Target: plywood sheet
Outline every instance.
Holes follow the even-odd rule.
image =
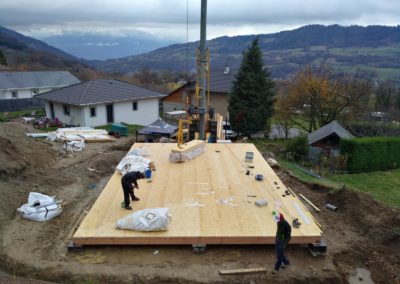
[[[276,225],[272,217],[272,211],[277,210],[285,215],[289,222],[294,218],[298,218],[302,225],[299,229],[292,228],[292,243],[308,243],[321,241],[321,230],[314,222],[310,212],[301,205],[301,201],[292,195],[282,197],[286,188],[258,151],[253,144],[206,144],[206,153],[192,160],[177,164],[169,162],[169,153],[176,148],[176,144],[137,144],[133,147],[146,147],[151,154],[150,159],[155,162],[157,171],[153,173],[153,180],[149,183],[145,180],[139,180],[140,188],[136,193],[140,200],[131,204],[134,210],[159,207],[168,207],[172,216],[168,231],[160,232],[139,232],[115,229],[115,222],[131,212],[119,207],[124,198],[120,181],[122,176],[116,171],[72,238],[78,245],[113,244],[274,244]],[[244,162],[245,152],[254,152],[254,161],[250,164]],[[257,207],[253,202],[260,198],[265,198],[269,204],[264,207]],[[254,174],[264,174],[264,181],[255,181]],[[301,215],[309,217],[310,224],[306,224]],[[298,207],[305,211],[299,215]],[[246,175],[248,169],[250,174]]]

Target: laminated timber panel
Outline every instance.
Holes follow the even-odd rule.
[[[298,198],[291,195],[282,196],[286,188],[253,144],[207,144],[205,153],[184,163],[169,163],[169,155],[172,149],[176,149],[176,144],[143,144],[137,143],[131,148],[146,147],[151,154],[150,159],[154,161],[157,169],[153,174],[152,182],[139,180],[140,189],[135,191],[140,201],[130,203],[134,211],[147,208],[168,207],[172,216],[167,232],[140,232],[114,229],[117,220],[131,213],[120,206],[124,196],[120,182],[122,176],[116,172],[111,178],[72,238],[73,242],[78,245],[114,245],[187,244],[274,244],[276,225],[272,217],[272,211],[277,210],[285,215],[286,219],[291,222],[292,218],[298,218],[302,225],[299,229],[293,228],[291,243],[312,243],[320,241],[322,232],[311,215]],[[265,198],[268,202],[268,206],[258,207],[253,202],[260,198]],[[254,152],[252,164],[245,163],[245,152]],[[254,174],[263,174],[264,181],[255,181]],[[309,220],[309,225],[303,220],[304,216]],[[248,168],[251,175],[245,175]],[[302,211],[300,215],[298,207]]]

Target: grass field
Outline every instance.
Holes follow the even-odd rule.
[[[318,179],[299,170],[295,164],[284,160],[280,160],[280,164],[298,178],[303,181],[310,183],[315,183],[330,187],[337,189],[341,188],[343,185],[354,190],[369,193],[374,199],[395,207],[400,208],[400,169],[385,171],[381,171],[365,173],[349,174],[336,174]]]
[[[394,170],[373,172],[369,173],[347,174],[334,175],[328,179],[338,184],[343,184],[349,187],[359,191],[366,192],[370,194],[376,199],[390,205],[400,208],[400,169]]]

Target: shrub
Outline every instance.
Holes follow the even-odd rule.
[[[344,124],[345,128],[351,132],[354,136],[359,137],[374,137],[378,136],[382,137],[395,136],[400,136],[400,125],[390,122],[366,121],[362,122],[350,122]]]
[[[302,135],[290,140],[289,141],[286,148],[287,152],[293,153],[294,155],[295,160],[299,160],[302,157],[307,155],[308,153],[309,148],[308,143],[308,139],[306,135]]]
[[[400,167],[400,137],[369,137],[367,138],[345,139],[341,140],[340,147],[340,151],[342,155],[348,155],[347,165],[347,169],[354,172],[383,170],[396,168]]]

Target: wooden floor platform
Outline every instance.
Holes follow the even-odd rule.
[[[176,144],[136,144],[132,148],[145,147],[151,154],[150,159],[155,162],[157,171],[153,172],[153,181],[139,180],[140,189],[135,191],[140,200],[132,203],[133,209],[138,210],[147,208],[168,207],[172,216],[168,231],[158,232],[140,232],[114,229],[116,221],[132,212],[119,207],[124,198],[120,181],[122,176],[116,172],[112,177],[74,235],[72,241],[77,245],[139,245],[162,244],[273,244],[277,225],[273,219],[272,210],[279,210],[291,224],[293,218],[298,218],[302,224],[300,228],[292,228],[292,243],[311,243],[320,241],[322,232],[300,200],[292,195],[282,196],[286,188],[253,144],[206,144],[206,152],[192,160],[182,163],[169,163],[169,154]],[[268,202],[268,206],[258,207],[253,202],[264,197]],[[245,163],[245,152],[254,152],[253,163]],[[262,181],[255,181],[255,174],[261,174],[266,178]],[[246,175],[247,168],[251,174]]]

